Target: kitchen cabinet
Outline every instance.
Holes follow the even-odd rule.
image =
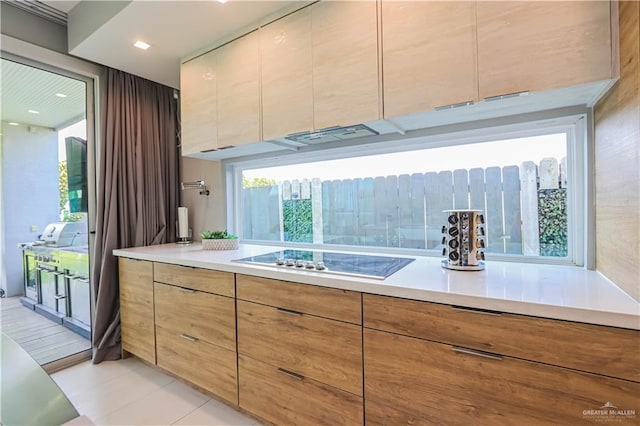
[[[119,257],[119,273],[120,313],[122,352],[130,353],[152,364],[156,364],[154,317],[153,262],[125,258]]]
[[[550,424],[574,424],[590,421],[583,414],[583,410],[598,410],[609,400],[621,409],[635,409],[640,391],[640,378],[637,373],[640,366],[640,335],[637,331],[531,317],[374,295],[363,294],[366,419],[370,424],[424,424],[428,423],[467,424],[473,423]]]
[[[238,358],[239,369],[241,373],[239,386],[240,400],[241,407],[262,418],[277,425],[333,426],[338,425],[350,426],[363,424],[363,402],[361,397],[345,392],[309,378],[300,376],[283,369],[240,354]]]
[[[162,283],[166,283],[195,290],[232,297],[235,295],[235,282],[234,275],[230,273],[186,266],[161,263],[156,262],[154,265],[154,281]]]
[[[173,329],[185,335],[212,343],[232,351],[236,349],[236,336],[234,299],[187,288],[163,284],[156,282],[154,286],[155,296],[155,324],[169,329]]]
[[[311,29],[311,8],[306,8],[272,23],[260,29],[261,67],[261,80],[263,139],[268,140],[281,137],[291,133],[309,131],[313,129],[313,79]]]
[[[432,303],[364,294],[364,322],[366,327],[487,351],[615,377],[640,382],[640,332],[633,330],[533,317]]]
[[[121,306],[123,350],[148,361],[235,407],[274,424],[347,425],[368,424],[577,424],[594,422],[593,412],[615,405],[620,413],[614,419],[627,421],[625,410],[637,410],[640,392],[640,331],[401,298],[164,263],[120,258]]]
[[[478,94],[477,79],[476,24],[476,3],[467,1],[455,2],[439,2],[391,1],[383,0],[381,12],[382,40],[382,56],[384,76],[384,114],[385,118],[420,112],[438,107],[477,100]]]
[[[279,307],[297,312],[301,312],[320,317],[328,318],[355,324],[361,324],[361,294],[353,291],[307,285],[239,274],[237,278],[237,296],[238,300],[244,300],[271,306]]]
[[[462,425],[475,424],[573,424],[590,423],[590,418],[582,413],[586,410],[598,410],[609,401],[621,409],[636,409],[640,390],[640,383],[622,380],[496,354],[474,351],[462,347],[369,329],[364,330],[366,416],[367,424],[440,424]]]
[[[378,46],[377,3],[372,1],[360,2],[355,1],[337,2],[318,2],[311,6],[312,22],[314,126],[316,130],[332,126],[345,126],[380,119],[378,57]]]
[[[233,274],[229,273],[158,263],[154,263],[155,324],[158,366],[201,387],[214,394],[232,403],[237,404],[236,314],[233,286]]]
[[[484,98],[525,91],[536,91],[564,87],[613,78],[611,24],[609,1],[507,2],[482,2],[477,3],[479,97]]]
[[[273,365],[279,366],[320,382],[348,391],[356,395],[362,395],[362,330],[360,326],[313,316],[293,311],[248,302],[238,301],[238,349],[240,353]]]
[[[182,333],[157,325],[156,330],[158,338],[158,366],[192,383],[233,404],[237,404],[237,382],[236,353],[222,348],[200,339],[190,339],[183,337]]]
[[[206,53],[181,65],[180,81],[181,123],[181,137],[182,155],[217,149],[217,131],[218,127],[217,106],[217,51],[214,50]]]
[[[260,41],[257,32],[253,32],[237,39],[217,49],[218,61],[217,96],[218,126],[218,149],[222,149],[245,144],[259,142],[261,137],[260,86]]]
[[[280,150],[279,145],[259,142],[285,137],[289,134],[376,121],[382,118],[394,119],[393,124],[405,130],[532,112],[550,108],[592,103],[617,76],[616,21],[616,6],[607,1],[509,2],[421,2],[384,0],[380,2],[364,1],[317,2],[273,22],[182,65],[182,95],[183,154],[204,158],[221,158]],[[533,92],[531,96],[496,103],[479,102],[521,92]],[[470,108],[453,108],[471,103],[476,103]]]
[[[362,424],[363,402],[361,300],[360,293],[240,275],[236,275],[239,367],[239,404],[243,408],[278,424]],[[357,323],[344,322],[350,318]]]

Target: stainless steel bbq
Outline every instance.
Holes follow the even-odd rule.
[[[38,241],[18,244],[23,254],[23,263],[25,294],[21,299],[22,304],[50,319],[65,326],[87,338],[90,338],[90,308],[89,265],[87,224],[78,222],[56,222],[46,226]]]

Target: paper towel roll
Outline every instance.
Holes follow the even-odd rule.
[[[189,235],[188,228],[189,230],[188,219],[188,207],[178,207],[178,238],[187,238]]]

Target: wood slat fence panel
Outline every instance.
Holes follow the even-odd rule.
[[[503,177],[503,209],[504,223],[505,245],[505,252],[511,254],[522,254],[522,226],[520,196],[520,185],[519,168],[516,166],[507,166],[502,169]]]
[[[463,169],[407,175],[324,181],[315,180],[287,181],[273,187],[245,188],[242,196],[244,238],[277,240],[282,233],[282,200],[296,198],[311,199],[313,206],[314,241],[332,244],[431,249],[440,249],[442,237],[441,230],[448,215],[442,211],[454,208],[484,210],[487,253],[540,255],[538,220],[538,191],[566,187],[566,159],[560,160],[544,158],[539,167],[531,161],[515,166]]]
[[[485,224],[487,252],[504,252],[505,246],[505,237],[503,226],[503,220],[504,216],[503,212],[502,193],[502,175],[500,167],[490,167],[485,170],[486,203],[485,212],[486,223]]]

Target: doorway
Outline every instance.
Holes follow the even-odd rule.
[[[87,113],[93,100],[92,80],[60,70],[21,61],[17,58],[3,57],[0,64],[2,95],[0,150],[0,193],[2,201],[0,208],[0,247],[2,254],[0,269],[2,332],[17,342],[44,368],[51,371],[71,361],[89,358],[91,353],[91,323],[89,235],[90,213],[95,199],[91,192],[94,180],[93,139],[87,131],[87,119],[94,116]]]

